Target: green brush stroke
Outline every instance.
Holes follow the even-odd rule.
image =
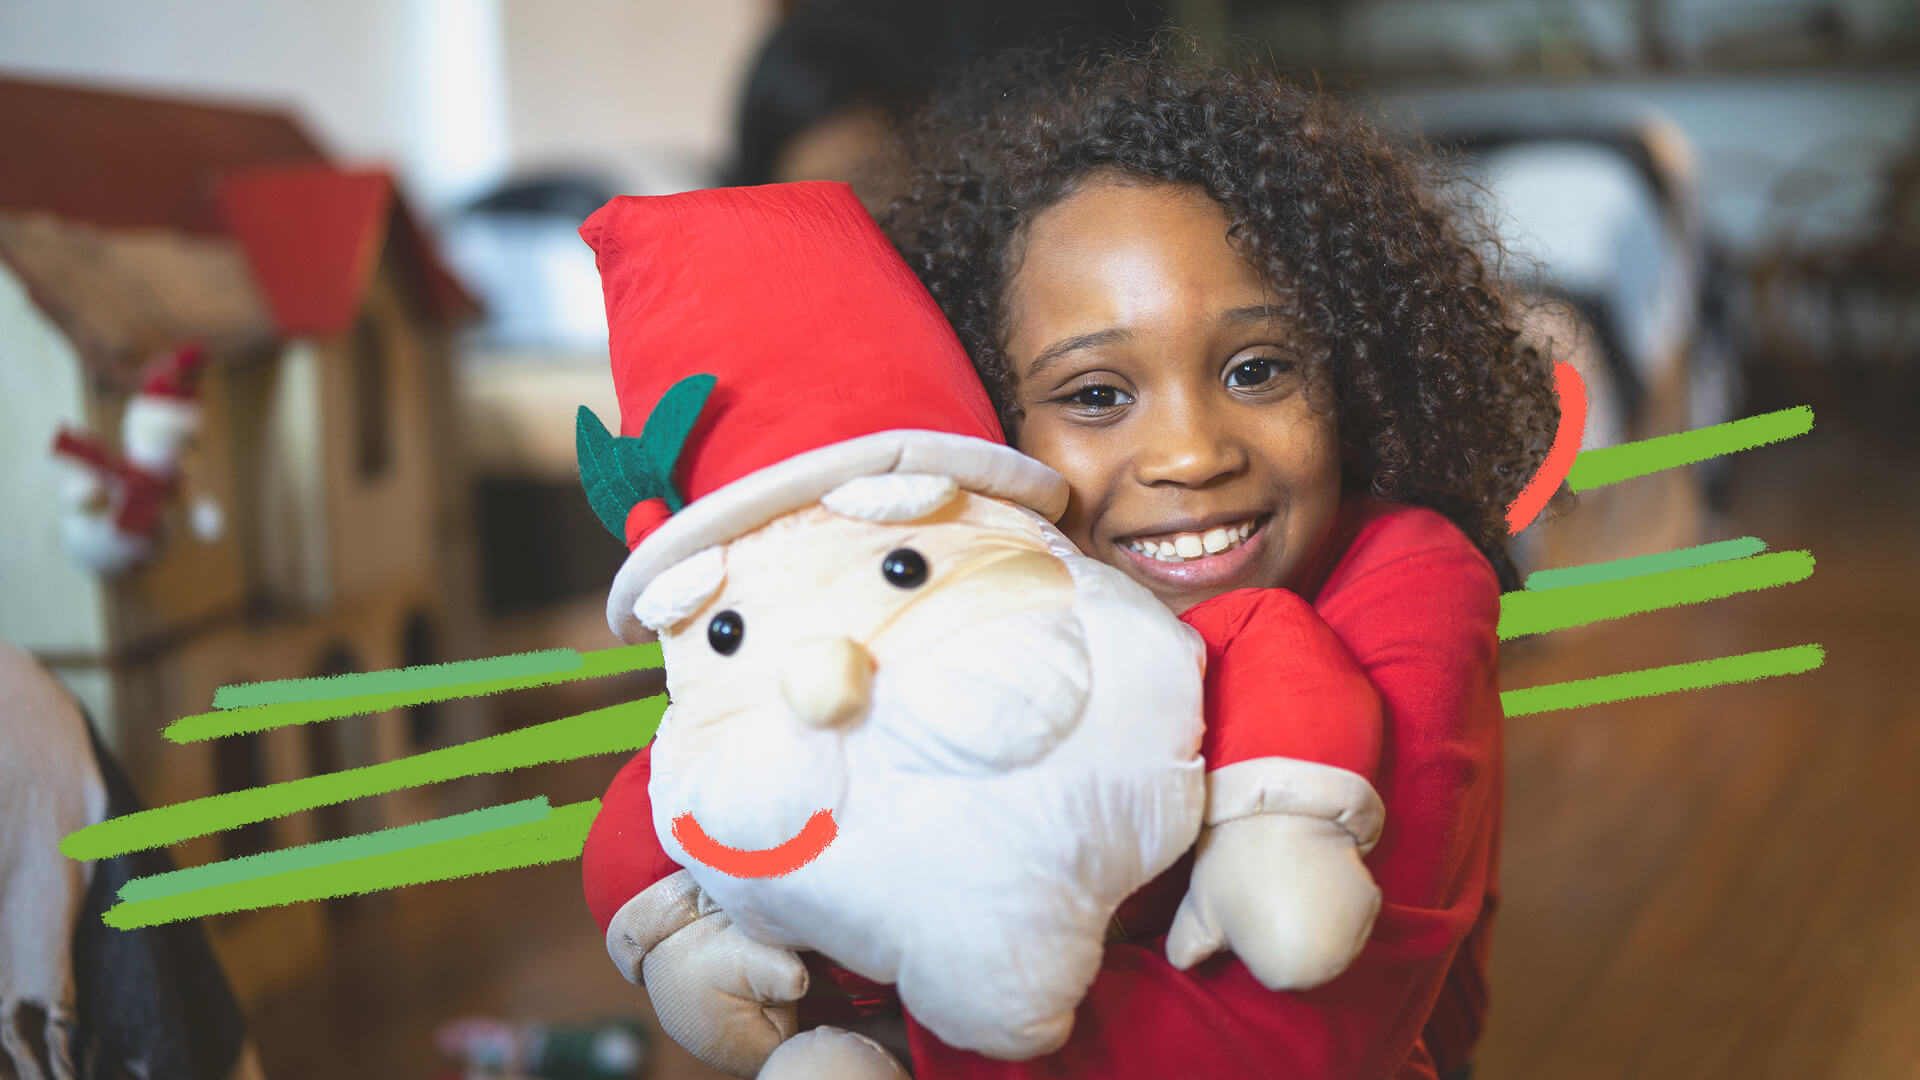
[[[1536,571],[1528,576],[1525,587],[1531,591],[1536,591],[1627,579],[1632,577],[1741,558],[1766,551],[1765,542],[1753,537],[1745,537],[1665,552],[1564,568]]]
[[[1671,570],[1624,580],[1572,586],[1540,592],[1515,591],[1502,595],[1498,634],[1501,640],[1589,624],[1672,607],[1718,599],[1741,592],[1753,591],[1803,580],[1812,574],[1815,560],[1807,550],[1757,555],[1732,561]]]
[[[577,858],[601,803],[595,799],[555,808],[541,819],[472,835],[368,855],[341,863],[309,867],[263,878],[243,880],[164,897],[114,905],[102,919],[110,928],[131,929],[229,912],[279,906],[337,896],[365,893]]]
[[[551,809],[548,798],[543,796],[427,821],[379,830],[371,833],[325,841],[138,878],[124,885],[118,894],[120,901],[132,902],[156,899],[326,865],[331,865],[383,853],[413,848],[544,819]]]
[[[497,657],[326,677],[275,680],[225,686],[216,691],[213,702],[216,710],[402,693],[455,691],[465,684],[503,679],[513,679],[578,670],[584,660],[579,652],[570,649],[554,649]]]
[[[1580,492],[1801,435],[1813,429],[1814,417],[1811,407],[1801,406],[1684,432],[1579,453],[1565,481],[1573,491]]]
[[[1821,667],[1824,661],[1824,649],[1816,644],[1763,651],[1728,657],[1506,691],[1500,696],[1507,717],[1574,708],[1806,672]]]
[[[503,772],[528,766],[641,749],[652,739],[668,700],[662,694],[432,751],[339,772],[206,797],[110,819],[69,834],[59,846],[63,854],[78,860],[98,859],[172,844],[183,840],[326,805],[478,774]]]
[[[483,696],[513,690],[626,673],[661,666],[662,658],[658,642],[641,645],[615,647],[579,655],[579,663],[569,669],[508,677],[496,677],[450,686],[407,689],[348,697],[224,709],[183,717],[163,730],[166,739],[181,744],[326,720],[463,697]]]

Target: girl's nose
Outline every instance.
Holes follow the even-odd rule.
[[[1243,444],[1205,413],[1188,416],[1170,416],[1151,426],[1152,433],[1144,438],[1135,459],[1137,480],[1146,486],[1204,487],[1244,471],[1248,463],[1248,455]]]

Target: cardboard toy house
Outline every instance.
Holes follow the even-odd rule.
[[[470,495],[457,450],[450,334],[477,306],[444,267],[385,172],[337,169],[293,119],[279,113],[0,79],[0,119],[10,164],[0,172],[0,516],[0,637],[33,653],[72,689],[153,805],[365,764],[477,735],[486,721],[475,704],[344,720],[179,747],[159,738],[167,722],[209,709],[221,684],[376,670],[480,655],[473,620]],[[191,340],[203,347],[198,436],[181,465],[181,486],[219,509],[219,534],[202,540],[171,505],[152,558],[118,576],[101,576],[74,559],[62,541],[63,473],[49,449],[59,428],[85,429],[111,448],[125,404],[151,358]],[[374,799],[182,845],[187,863],[361,831],[446,808]]]

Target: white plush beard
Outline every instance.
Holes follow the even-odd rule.
[[[937,655],[885,664],[876,673],[873,710],[864,723],[843,734],[809,730],[776,707],[723,722],[732,727],[682,763],[671,723],[662,726],[650,788],[657,832],[666,848],[744,930],[767,943],[818,951],[867,978],[896,985],[906,1007],[943,1042],[1013,1061],[1055,1049],[1067,1036],[1074,1010],[1098,970],[1108,924],[1119,902],[1174,862],[1196,837],[1203,812],[1199,641],[1143,589],[1102,564],[1073,556],[1076,603],[1069,611],[1008,617],[944,642]],[[709,836],[727,846],[761,848],[787,841],[821,808],[833,810],[838,836],[818,858],[786,876],[742,880],[689,858],[672,836],[672,818],[689,810]],[[971,731],[958,722],[968,716],[994,718]]]

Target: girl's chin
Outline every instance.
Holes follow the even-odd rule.
[[[1227,551],[1190,560],[1163,561],[1142,553],[1121,542],[1111,542],[1106,546],[1115,555],[1106,560],[1146,587],[1176,612],[1182,612],[1214,596],[1240,588],[1265,585],[1261,572],[1268,563],[1268,546],[1272,529],[1268,518],[1246,541]]]

